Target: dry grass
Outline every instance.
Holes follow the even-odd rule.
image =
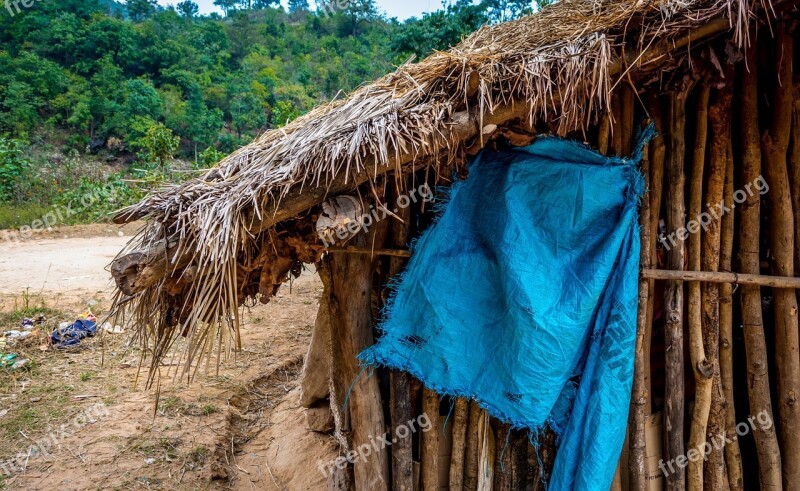
[[[225,351],[238,345],[238,308],[250,294],[242,288],[242,276],[275,230],[251,235],[248,228],[261,212],[298,186],[323,188],[336,178],[390,165],[393,155],[431,156],[443,148],[452,153],[465,142],[453,141],[448,130],[454,114],[472,108],[484,116],[513,101],[526,101],[529,123],[540,120],[554,122],[558,134],[584,128],[608,107],[613,82],[609,68],[628,54],[645,52],[655,41],[676,36],[724,14],[730,19],[733,40],[745,44],[748,22],[756,5],[743,0],[621,0],[607,1],[563,0],[537,14],[509,23],[484,27],[448,52],[438,52],[416,64],[409,63],[342,100],[323,105],[284,128],[268,132],[228,157],[204,177],[158,192],[117,216],[133,219],[149,216],[152,220],[122,254],[147,249],[166,240],[173,244],[179,255],[191,252],[198,279],[178,294],[167,294],[164,280],[131,297],[118,292],[114,310],[140,327],[140,342],[153,356],[153,368],[171,349],[182,332],[188,339],[180,361],[189,367],[211,359],[211,351]],[[178,325],[169,318],[176,309],[190,312]]]

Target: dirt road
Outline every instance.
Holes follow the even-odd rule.
[[[130,238],[134,230],[101,225],[55,230],[18,243],[0,242],[0,333],[18,327],[22,304],[47,309],[48,320],[26,344],[9,346],[5,350],[32,361],[32,369],[10,373],[0,370],[0,489],[324,489],[325,478],[313,468],[336,457],[332,437],[307,430],[297,391],[297,380],[314,322],[321,286],[315,274],[305,274],[290,287],[285,284],[270,304],[243,311],[241,333],[244,350],[221,361],[218,372],[202,370],[189,384],[177,374],[177,366],[168,361],[163,364],[158,403],[154,390],[144,390],[138,364],[143,355],[136,345],[128,345],[135,326],[125,325],[125,335],[106,334],[83,341],[76,350],[54,350],[46,341],[54,325],[71,319],[89,306],[100,317],[110,305],[111,279],[105,268]]]
[[[111,277],[105,269],[131,237],[113,237],[56,239],[42,239],[19,243],[6,242],[0,244],[0,294],[18,294],[27,288],[37,291],[68,292],[73,291],[111,291]]]

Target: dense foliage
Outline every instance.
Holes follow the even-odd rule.
[[[320,10],[311,13],[307,0],[289,0],[286,11],[277,0],[215,0],[226,15],[198,16],[198,6],[191,0],[180,1],[175,7],[161,8],[152,0],[128,0],[123,5],[112,0],[42,0],[29,8],[10,0],[0,15],[0,136],[0,202],[38,201],[41,206],[53,203],[51,182],[33,183],[48,178],[43,170],[52,155],[78,157],[119,164],[138,160],[138,169],[164,168],[177,156],[194,161],[193,168],[201,167],[251,140],[258,133],[281,126],[321,102],[335,98],[387,72],[413,56],[422,57],[437,49],[446,49],[486,22],[503,21],[531,10],[530,0],[457,0],[444,9],[402,22],[382,15],[373,0],[320,3]],[[118,165],[107,172],[128,173],[132,172],[130,165]]]

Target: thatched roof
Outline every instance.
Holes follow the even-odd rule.
[[[619,80],[631,81],[636,74],[662,64],[687,44],[724,31],[740,46],[747,45],[748,22],[756,9],[765,10],[771,6],[745,0],[562,0],[538,13],[509,23],[484,27],[447,52],[438,52],[418,63],[410,63],[347,97],[321,106],[282,129],[269,131],[229,156],[205,176],[156,193],[116,216],[118,222],[149,217],[148,226],[127,246],[115,268],[123,279],[114,309],[123,314],[132,313],[149,345],[161,356],[181,331],[189,336],[195,351],[211,344],[214,335],[236,332],[237,309],[243,300],[241,274],[260,253],[276,222],[289,218],[322,201],[327,193],[339,193],[390,169],[398,171],[409,162],[432,162],[431,156],[450,155],[476,137],[487,122],[502,123],[513,117],[553,123],[557,134],[585,128],[607,109],[612,89]],[[155,247],[163,264],[153,266],[152,253]],[[180,322],[176,322],[173,310],[181,310]],[[217,327],[209,335],[208,322]],[[149,268],[144,280],[141,271]]]

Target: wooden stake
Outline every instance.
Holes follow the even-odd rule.
[[[665,434],[666,462],[684,455],[684,365],[683,342],[683,282],[673,281],[667,284],[665,292],[665,348],[666,352]],[[667,136],[669,163],[667,167],[667,233],[675,232],[684,226],[685,205],[684,194],[685,179],[684,168],[685,142],[685,106],[688,89],[670,92]],[[684,244],[680,241],[669,251],[667,263],[671,270],[680,270],[684,269]],[[680,468],[666,476],[666,491],[682,491],[685,486],[685,470]]]
[[[650,280],[640,277],[637,318],[637,329],[634,370],[634,378],[632,390],[631,409],[629,420],[629,444],[630,450],[628,464],[629,481],[631,490],[644,491],[647,487],[645,453],[646,448],[645,427],[647,415],[647,402],[649,395],[645,382],[646,372],[649,368],[649,364],[645,358],[645,338],[647,334],[647,324],[651,321],[648,317],[648,309],[650,297]],[[640,208],[640,216],[641,244],[640,259],[641,267],[646,269],[650,268],[651,251],[650,228],[650,205],[649,198],[645,197]],[[646,147],[641,163],[641,172],[649,179],[649,158]]]
[[[464,482],[464,467],[466,448],[467,425],[469,414],[469,403],[467,399],[463,398],[457,398],[455,402],[453,421],[453,439],[451,455],[451,464],[449,474],[449,487],[453,490],[462,490]]]
[[[725,403],[725,432],[730,439],[725,448],[725,458],[727,470],[728,483],[732,491],[742,491],[744,485],[741,454],[736,429],[736,416],[734,394],[733,355],[733,306],[732,302],[733,288],[730,283],[722,283],[720,287],[720,344],[719,348],[721,381]],[[722,216],[721,233],[720,270],[729,271],[734,267],[732,263],[734,235],[734,209]],[[728,136],[726,154],[726,173],[724,189],[724,197],[725,203],[733,203],[734,185],[734,171],[732,141]]]
[[[423,388],[422,405],[423,412],[427,417],[432,425],[429,431],[422,433],[421,440],[421,465],[422,487],[423,491],[437,491],[439,486],[438,482],[439,478],[438,470],[439,462],[439,436],[442,430],[439,416],[440,400],[439,395],[429,389]]]
[[[621,155],[626,156],[630,155],[632,152],[634,133],[634,115],[635,111],[634,100],[634,91],[629,85],[623,84],[620,89],[620,104],[621,118],[620,125]]]
[[[622,110],[620,97],[618,93],[613,93],[610,101],[611,107],[611,146],[608,152],[612,155],[621,156],[623,151],[622,146]]]
[[[688,313],[689,349],[696,387],[695,402],[691,422],[689,444],[690,449],[702,448],[706,440],[706,431],[711,405],[711,397],[713,368],[706,358],[703,342],[701,284],[696,281],[688,284]],[[708,128],[708,107],[710,95],[710,86],[704,83],[699,90],[696,114],[696,132],[690,185],[689,216],[691,220],[701,216],[703,205],[703,177],[705,162]],[[689,236],[687,241],[688,269],[694,271],[702,271],[701,234],[696,232]],[[703,471],[704,461],[700,459],[689,460],[687,468],[687,488],[692,491],[703,489]]]
[[[390,374],[390,414],[393,428],[397,428],[408,423],[414,416],[410,393],[411,377],[407,372],[392,370]],[[392,491],[413,491],[414,487],[413,456],[413,438],[400,439],[391,445],[392,485]],[[391,225],[391,234],[389,240],[389,245],[399,249],[405,249],[410,239],[411,208],[407,207],[397,211],[398,217],[402,220],[392,220]],[[405,267],[407,260],[400,256],[392,254],[389,263],[388,275],[390,279],[397,279]],[[400,186],[394,185],[391,199],[396,199],[400,192]]]
[[[663,118],[659,96],[655,91],[650,91],[648,102],[649,112],[655,126],[656,134],[651,144],[650,155],[650,178],[649,182],[650,190],[650,249],[651,257],[650,261],[651,267],[658,268],[657,252],[658,226],[660,219],[666,150]],[[645,373],[645,385],[648,396],[646,402],[646,412],[649,416],[652,410],[651,355],[652,331],[655,303],[655,281],[651,279],[649,286],[650,295],[648,305],[647,321],[644,342],[644,359],[646,364]]]
[[[500,422],[492,417],[492,425],[495,435],[495,449],[494,482],[492,491],[510,491],[512,483],[512,461],[508,446],[510,438],[510,425]]]
[[[464,471],[464,484],[463,489],[469,491],[477,491],[478,483],[479,455],[480,425],[480,420],[482,411],[476,401],[470,401],[469,417],[466,436],[466,445]]]
[[[603,155],[608,155],[609,147],[609,140],[611,127],[610,118],[608,112],[605,112],[601,118],[600,122],[598,126],[598,151]]]
[[[527,432],[520,430],[512,430],[509,445],[509,451],[511,452],[512,474],[511,491],[525,491],[529,472],[529,466],[527,458],[528,443]]]
[[[718,271],[720,262],[721,234],[721,211],[717,208],[724,196],[724,189],[731,116],[732,84],[728,83],[716,92],[716,101],[710,106],[709,119],[712,136],[709,155],[708,177],[706,183],[706,211],[712,220],[704,227],[702,249],[702,268],[707,271]],[[708,418],[707,441],[712,444],[712,451],[708,454],[704,470],[704,483],[709,489],[722,490],[727,488],[724,465],[724,447],[718,443],[724,441],[725,425],[725,401],[721,385],[719,362],[720,328],[720,285],[715,283],[702,283],[703,340],[707,362],[713,369],[711,400],[711,410]]]
[[[760,287],[752,284],[744,284],[741,291],[742,319],[746,355],[749,405],[751,414],[767,414],[771,421],[775,421],[771,401],[767,351],[764,330]],[[746,65],[742,74],[740,107],[741,111],[739,136],[742,143],[742,160],[741,183],[752,183],[762,174],[759,129],[757,76],[758,50],[752,46],[747,52]],[[739,268],[745,274],[758,275],[760,271],[760,193],[751,193],[739,208],[741,220],[739,227]],[[774,424],[768,430],[759,424],[753,430],[758,459],[761,490],[782,490],[781,456]]]
[[[792,83],[793,37],[788,33],[786,23],[782,20],[778,22],[776,43],[777,69],[771,123],[761,136],[765,178],[769,184],[770,238],[774,273],[781,276],[792,276],[794,272],[794,222],[787,166],[787,155],[793,104]],[[800,340],[798,336],[798,305],[795,290],[775,290],[775,353],[781,452],[783,456],[783,481],[785,489],[794,489],[800,482],[800,402]]]

